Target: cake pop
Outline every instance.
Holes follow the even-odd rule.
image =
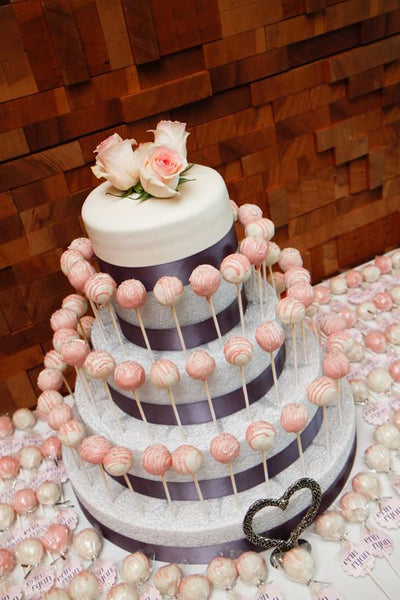
[[[245,229],[245,233],[246,237],[253,236],[251,237],[262,238],[267,242],[271,240],[275,233],[275,226],[273,222],[269,219],[261,217],[255,221],[252,221],[246,225]]]
[[[268,243],[267,254],[265,260],[265,265],[268,266],[269,274],[272,283],[276,291],[275,282],[275,274],[273,273],[272,266],[278,262],[280,255],[281,250],[279,246],[275,242],[269,241]],[[286,288],[286,283],[284,277],[283,280]]]
[[[96,272],[92,265],[87,261],[85,259],[81,259],[70,266],[68,270],[67,277],[70,284],[76,289],[80,291],[83,291],[86,281]],[[97,311],[94,313],[97,318]]]
[[[348,288],[356,288],[360,286],[362,282],[362,274],[357,270],[353,269],[348,271],[344,275]]]
[[[50,326],[54,332],[61,328],[65,328],[76,329],[78,324],[76,313],[72,310],[67,308],[61,308],[52,313],[50,320]]]
[[[168,487],[165,478],[165,474],[172,465],[172,457],[168,449],[163,444],[154,444],[147,447],[143,453],[141,461],[143,467],[149,474],[160,477],[163,485],[164,490],[168,503],[171,509],[172,503]]]
[[[44,547],[48,552],[53,553],[59,555],[63,557],[66,550],[69,545],[71,536],[70,529],[66,525],[57,523],[52,523],[46,530],[44,534],[41,539],[42,543]]]
[[[18,453],[18,460],[21,468],[28,470],[34,470],[39,468],[42,462],[43,458],[42,452],[39,447],[32,445],[28,445],[21,448]]]
[[[391,261],[393,269],[399,269],[400,267],[400,252],[399,250],[395,250],[390,256]]]
[[[65,589],[61,588],[52,588],[52,589],[46,592],[44,596],[45,600],[71,600],[71,596],[70,595]]]
[[[258,205],[254,204],[247,203],[239,207],[238,212],[238,219],[241,224],[245,227],[251,223],[258,220],[262,217],[262,210]]]
[[[115,477],[123,477],[136,503],[138,502],[137,498],[128,475],[129,472],[133,464],[133,454],[129,449],[119,446],[115,446],[110,449],[103,458],[103,466],[106,472]]]
[[[284,275],[285,281],[287,288],[297,284],[306,283],[311,283],[311,277],[310,272],[306,269],[302,267],[293,267],[285,271]]]
[[[160,593],[162,597],[173,598],[177,597],[180,582],[183,577],[182,571],[178,565],[173,563],[160,567],[156,572],[154,576],[154,585]]]
[[[60,259],[60,268],[64,275],[68,276],[68,273],[75,263],[86,260],[82,253],[74,249],[69,249],[64,251]]]
[[[231,254],[224,258],[220,266],[221,273],[225,281],[236,285],[237,289],[237,294],[241,325],[243,336],[245,333],[243,306],[241,292],[241,285],[251,277],[251,265],[248,259],[244,255],[236,253],[237,254]]]
[[[38,501],[37,496],[35,491],[29,488],[24,488],[17,491],[16,492],[12,500],[11,505],[15,512],[20,515],[26,515],[31,513],[35,511],[38,507]]]
[[[110,494],[102,463],[107,453],[111,448],[111,445],[105,437],[98,435],[92,435],[83,439],[79,451],[82,458],[87,462],[98,465],[104,485]]]
[[[272,269],[271,268],[271,273],[268,277],[268,283],[270,283],[274,289],[276,294],[279,300],[281,298],[281,294],[286,290],[286,286],[283,273],[281,273],[277,271],[272,271]]]
[[[317,517],[315,521],[315,529],[318,535],[319,535],[324,539],[334,541],[340,541],[344,539],[346,526],[345,520],[341,513],[336,511],[327,511]]]
[[[61,373],[55,369],[51,369],[45,368],[39,374],[37,380],[37,385],[41,391],[52,390],[58,391],[63,385],[63,378]]]
[[[191,445],[186,444],[178,447],[172,454],[172,468],[178,473],[185,475],[191,475],[200,501],[204,504],[204,500],[196,473],[201,468],[203,461],[203,456],[200,450]]]
[[[73,413],[69,405],[64,403],[55,406],[51,409],[47,417],[47,421],[49,425],[53,430],[58,431],[61,425],[65,423],[73,418]]]
[[[270,357],[270,361],[274,384],[276,390],[278,401],[280,398],[279,393],[278,382],[273,352],[279,349],[283,345],[285,338],[284,332],[281,326],[275,321],[266,321],[257,327],[255,336],[258,344],[264,351],[269,353]]]
[[[368,387],[364,379],[355,379],[350,381],[350,385],[353,395],[355,404],[366,404],[368,401]]]
[[[88,305],[87,301],[85,297],[79,294],[70,294],[65,297],[62,302],[62,308],[71,310],[76,316],[78,320],[85,315],[88,309]]]
[[[330,378],[338,381],[339,401],[338,405],[339,407],[339,415],[341,421],[341,412],[343,391],[342,384],[343,378],[350,372],[350,364],[348,359],[345,354],[339,352],[337,353],[327,353],[323,359],[322,364],[324,374]]]
[[[239,367],[245,404],[247,410],[248,418],[251,419],[250,411],[250,407],[245,376],[244,372],[244,368],[253,358],[254,349],[250,340],[242,336],[237,336],[229,339],[224,346],[224,356],[228,363],[234,366]]]
[[[279,266],[284,273],[291,268],[303,267],[303,261],[300,252],[296,248],[288,247],[281,250],[280,256],[278,262]]]
[[[353,491],[344,494],[339,501],[339,506],[342,516],[348,521],[352,523],[363,523],[367,518],[369,510],[369,500],[363,494]]]
[[[153,293],[156,299],[161,305],[170,307],[173,319],[178,335],[182,349],[186,355],[187,352],[185,342],[179,322],[175,306],[182,298],[184,294],[184,287],[182,282],[179,278],[171,276],[162,276],[156,283],[153,290]]]
[[[69,592],[72,600],[93,600],[97,597],[99,590],[99,584],[97,579],[94,574],[86,570],[82,571],[73,577],[69,585]]]
[[[380,425],[375,428],[373,437],[376,443],[382,445],[386,447],[390,450],[398,450],[400,447],[400,431],[396,427],[396,426],[390,423],[385,423]]]
[[[47,421],[47,417],[50,411],[54,406],[63,404],[64,400],[63,396],[55,390],[47,390],[42,392],[37,399],[37,413],[40,418]]]
[[[147,292],[142,282],[136,279],[130,279],[122,282],[118,287],[116,291],[116,299],[118,304],[123,308],[135,311],[136,317],[140,327],[145,344],[151,360],[154,361],[153,355],[148,338],[139,309],[144,305],[147,297]]]
[[[262,453],[262,457],[265,480],[267,484],[269,480],[267,461],[266,458],[266,452],[272,448],[275,442],[276,435],[276,431],[273,425],[266,421],[258,421],[250,424],[246,430],[246,441],[253,450]]]
[[[85,237],[80,237],[73,240],[67,248],[73,250],[80,252],[86,260],[90,260],[94,257],[94,252],[93,247],[89,239]]]
[[[20,465],[18,458],[13,456],[8,455],[0,456],[0,479],[4,480],[15,479],[17,476],[19,471]]]
[[[375,265],[366,265],[361,271],[362,276],[364,281],[368,283],[372,283],[377,281],[379,279],[381,272],[379,268]]]
[[[174,415],[177,423],[180,427],[182,426],[178,410],[177,409],[176,402],[171,388],[176,385],[180,380],[180,375],[177,366],[169,359],[157,360],[152,366],[150,373],[150,381],[158,388],[167,390]]]
[[[139,596],[137,591],[132,585],[124,583],[120,583],[113,586],[108,592],[107,596],[107,600],[139,600]]]
[[[103,547],[103,539],[96,529],[88,527],[75,534],[72,545],[74,550],[78,555],[78,556],[84,560],[92,562],[97,559],[101,552]]]
[[[9,529],[15,523],[16,514],[13,508],[9,503],[1,502],[0,505],[0,532],[3,532]]]
[[[240,454],[240,445],[236,437],[229,433],[225,432],[213,438],[210,445],[210,454],[219,462],[227,465],[229,471],[233,492],[237,496],[238,492],[235,479],[232,465],[232,461]]]
[[[129,555],[123,560],[121,571],[121,578],[127,583],[131,583],[137,585],[146,581],[149,576],[151,567],[150,562],[147,556],[141,552],[136,552]]]
[[[79,333],[76,330],[67,328],[61,328],[56,331],[53,336],[52,341],[55,350],[62,354],[62,349],[64,344],[69,341],[75,339],[80,339]],[[62,359],[65,360],[65,358]]]
[[[261,266],[265,261],[267,255],[268,243],[263,238],[251,237],[245,237],[240,244],[240,253],[247,257],[250,263],[256,270],[258,281],[259,298],[261,313],[261,319],[264,320],[264,299],[263,286],[261,272]]]
[[[347,282],[344,276],[337,276],[332,278],[329,282],[329,287],[332,293],[332,294],[339,295],[345,294],[347,291]]]
[[[59,439],[54,435],[49,436],[51,437],[46,438],[40,447],[40,450],[44,457],[45,458],[49,458],[57,463],[57,462],[61,457],[61,443]]]
[[[345,330],[343,330],[336,333],[333,333],[328,336],[326,343],[326,348],[327,352],[334,353],[341,352],[346,353],[352,350],[354,344],[354,340],[350,333]]]
[[[145,383],[145,372],[143,367],[138,363],[134,361],[126,361],[116,366],[114,372],[114,380],[118,387],[126,391],[130,391],[135,402],[142,420],[147,424],[147,419],[141,404],[137,390]]]
[[[366,449],[364,453],[365,460],[369,468],[378,472],[383,472],[388,473],[391,469],[391,456],[390,451],[387,447],[380,444],[373,444]]]
[[[363,321],[368,321],[373,320],[376,316],[377,312],[377,308],[373,302],[366,301],[361,303],[357,305],[356,310],[357,318]]]
[[[381,393],[385,393],[390,387],[392,383],[392,378],[388,369],[381,367],[377,367],[370,370],[367,376],[366,380],[369,387],[373,392]]]
[[[90,386],[85,371],[83,367],[86,359],[90,352],[90,348],[87,342],[82,339],[69,339],[61,346],[61,355],[67,364],[74,367],[78,378],[81,382],[86,394],[87,398],[92,404],[97,412],[97,409],[95,401],[90,389]]]
[[[221,589],[228,590],[232,588],[238,576],[237,569],[235,563],[231,558],[220,556],[211,560],[211,561],[208,565],[206,573],[207,577],[215,589]]]
[[[108,352],[100,350],[94,350],[88,354],[83,365],[88,375],[94,379],[97,379],[102,381],[107,397],[115,419],[120,429],[121,433],[123,432],[122,426],[108,385],[107,380],[113,373],[116,365],[113,357]]]
[[[378,353],[383,354],[386,350],[386,338],[384,333],[380,331],[374,331],[376,330],[370,332],[364,336],[364,346],[374,353]]]
[[[211,592],[211,587],[210,582],[206,576],[196,574],[192,574],[187,576],[182,579],[179,585],[179,596],[184,600],[208,600]]]
[[[217,335],[220,340],[222,339],[221,333],[219,325],[213,304],[212,299],[213,294],[215,294],[221,285],[221,273],[213,266],[207,264],[203,264],[196,267],[192,272],[189,279],[190,286],[195,294],[206,299],[216,329]]]
[[[9,550],[5,548],[0,548],[0,580],[11,573],[14,569],[16,563],[14,554]]]
[[[298,449],[301,462],[303,475],[304,475],[305,471],[304,458],[300,433],[305,427],[308,421],[309,413],[307,406],[299,403],[291,403],[284,406],[282,409],[280,417],[280,423],[283,429],[288,433],[295,433],[297,438]]]
[[[392,298],[388,292],[381,292],[377,294],[373,297],[373,302],[378,310],[385,311],[389,311],[391,310],[393,306],[393,302]]]
[[[199,380],[203,382],[207,400],[209,407],[211,416],[215,426],[218,429],[216,417],[208,384],[208,378],[212,376],[215,370],[215,361],[211,355],[204,350],[198,349],[190,354],[186,362],[186,371],[190,377],[196,380]]]
[[[296,331],[295,327],[297,323],[299,323],[305,319],[305,308],[302,303],[294,298],[286,297],[279,301],[277,306],[276,313],[277,317],[285,324],[290,324],[292,335],[293,352],[295,372],[295,379],[297,389],[299,384],[298,379],[298,370],[297,347]]]
[[[330,300],[331,292],[330,294],[330,289],[324,285],[318,285],[314,287],[314,301],[321,305],[328,304]]]
[[[17,561],[21,566],[26,567],[31,567],[39,565],[43,559],[44,555],[44,548],[40,540],[33,538],[25,538],[20,542],[16,548],[15,552],[15,556]]]
[[[40,484],[36,492],[38,501],[40,505],[45,506],[53,506],[57,504],[61,497],[61,488],[59,484],[54,481],[45,481],[41,484]]]
[[[380,483],[377,475],[371,472],[360,472],[353,476],[351,481],[353,490],[361,494],[374,501],[380,498],[381,488]]]
[[[268,577],[268,568],[264,557],[259,553],[251,551],[243,552],[236,561],[236,567],[240,578],[244,583],[257,586],[258,587],[266,581]]]

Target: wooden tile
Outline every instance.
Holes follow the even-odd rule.
[[[222,37],[218,0],[195,0],[197,19],[200,36],[203,43],[214,41]]]
[[[171,54],[179,51],[179,44],[175,24],[173,4],[172,0],[150,0],[151,10],[153,16],[153,20],[160,56]]]
[[[266,31],[267,45],[268,49],[289,45],[321,34],[325,32],[325,24],[323,16],[320,12],[316,14],[307,16],[303,14],[293,18],[283,20],[271,25],[266,26]]]
[[[26,373],[21,372],[5,379],[5,384],[15,404],[15,408],[24,408],[29,407],[34,408],[37,403],[37,397],[38,395],[34,390]]]
[[[285,188],[277,186],[269,188],[267,187],[266,194],[269,210],[271,217],[274,222],[276,227],[280,227],[287,224],[289,220],[288,213],[287,198]]]
[[[201,37],[197,20],[196,1],[194,0],[171,0],[174,16],[174,22],[178,44],[180,50],[201,44]]]
[[[250,2],[246,2],[243,6],[232,5],[235,7],[224,11],[220,13],[222,35],[224,38],[265,25],[278,21],[283,17],[282,6],[280,0],[270,0],[267,4],[261,0],[254,0]]]
[[[368,155],[367,160],[368,189],[374,189],[383,185],[384,181],[384,177],[385,167],[384,163],[385,161],[385,149],[382,145],[381,147],[371,148]]]
[[[157,41],[156,32],[152,15],[151,6],[147,0],[122,0],[122,5],[125,17],[129,37],[135,64],[140,64],[158,59],[160,55]]]
[[[252,106],[249,88],[244,86],[230,90],[227,90],[218,94],[196,102],[195,104],[173,109],[170,112],[171,119],[189,123],[192,127],[223,116],[239,112]]]
[[[0,375],[1,379],[5,379],[19,373],[19,371],[24,370],[42,363],[43,359],[43,355],[40,346],[34,346],[14,354],[13,356],[0,359]]]
[[[27,142],[23,129],[16,129],[4,133],[0,133],[0,161],[2,161],[18,157],[29,152],[29,148]]]
[[[128,35],[124,14],[120,0],[96,0],[96,4],[103,33],[106,45],[111,68],[116,69],[132,65],[134,61]]]
[[[266,52],[267,48],[264,27],[255,29],[208,44],[203,47],[206,67],[211,69],[227,63],[234,62],[252,55]]]
[[[353,195],[358,193],[364,190],[368,187],[367,178],[367,159],[363,157],[356,159],[349,162],[349,177],[350,193]]]
[[[204,61],[203,54],[200,47],[194,48],[186,49],[181,52],[160,58],[160,60],[138,66],[138,80],[140,89],[144,89],[165,83],[175,79],[194,74],[200,71],[204,70]]]
[[[383,66],[379,66],[372,69],[369,69],[361,73],[351,76],[348,80],[348,98],[354,98],[366,94],[383,87]]]
[[[91,76],[109,71],[111,67],[106,44],[95,0],[70,0],[80,37],[89,72]]]
[[[313,282],[317,283],[329,276],[334,274],[338,271],[337,248],[337,244],[336,240],[331,240],[329,241],[310,249],[311,270]]]
[[[336,31],[330,32],[292,44],[288,48],[288,58],[290,66],[293,67],[312,62],[317,59],[321,59],[330,55],[339,53],[358,46],[360,41],[360,30],[358,25],[352,25]]]
[[[28,124],[41,120],[57,116],[69,112],[70,108],[65,90],[64,88],[57,88],[23,98],[1,103],[0,106],[0,131],[4,132],[22,127]]]
[[[337,145],[334,150],[335,154],[335,164],[340,165],[351,160],[364,156],[368,154],[369,144],[368,136],[364,135],[358,135],[360,136],[355,136],[345,144]]]
[[[280,121],[307,112],[311,110],[310,98],[310,94],[309,90],[304,90],[304,91],[290,95],[280,99],[275,100],[272,104],[275,121]]]

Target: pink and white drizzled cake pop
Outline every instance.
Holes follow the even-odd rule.
[[[125,582],[138,585],[148,579],[151,568],[150,562],[147,556],[141,552],[136,552],[129,555],[124,559],[121,570],[121,577]]]
[[[154,361],[153,355],[141,315],[140,308],[145,304],[147,297],[147,292],[142,282],[136,279],[129,279],[122,282],[118,287],[116,291],[116,300],[120,307],[129,310],[134,310],[140,327],[145,344],[151,360]]]
[[[43,363],[45,368],[58,370],[58,371],[62,372],[66,370],[68,366],[63,360],[61,353],[53,349],[53,350],[48,351],[45,355]]]
[[[141,462],[145,471],[152,475],[160,477],[163,485],[164,490],[169,505],[171,508],[172,503],[167,483],[165,479],[165,475],[172,465],[172,457],[168,449],[163,444],[153,444],[146,448],[142,455]]]
[[[87,398],[92,404],[96,408],[95,400],[91,392],[89,383],[85,371],[83,367],[86,359],[90,352],[90,348],[86,341],[82,339],[69,339],[61,346],[61,354],[65,362],[69,365],[74,367],[78,377],[84,387]]]
[[[189,279],[190,286],[195,294],[206,299],[211,313],[218,337],[221,341],[222,336],[212,300],[212,296],[217,292],[221,284],[221,273],[214,267],[207,264],[203,264],[196,267],[192,272]]]
[[[182,298],[184,294],[184,287],[182,282],[179,278],[172,276],[162,276],[156,283],[153,290],[153,293],[156,299],[161,305],[170,307],[174,323],[180,342],[183,351],[186,353],[186,346],[178,318],[175,306]]]
[[[9,480],[14,479],[17,477],[20,467],[19,461],[16,457],[9,455],[5,455],[0,457],[0,479],[5,480]]]
[[[53,336],[52,340],[53,346],[55,350],[61,353],[63,345],[69,341],[73,339],[80,339],[79,333],[76,330],[67,328],[61,328],[56,331]]]
[[[237,569],[235,563],[231,558],[219,556],[211,560],[211,561],[208,565],[206,573],[207,577],[215,589],[228,590],[232,588],[238,576]]]
[[[373,302],[378,310],[384,311],[389,311],[391,310],[393,306],[393,302],[392,298],[389,293],[389,292],[384,291],[386,292],[381,292],[375,295],[373,299]]]
[[[251,264],[256,269],[258,284],[259,298],[261,314],[261,319],[264,320],[264,297],[263,284],[261,272],[261,265],[265,263],[268,247],[268,243],[264,238],[252,237],[245,237],[240,244],[240,253],[246,256]]]
[[[271,240],[275,233],[275,227],[274,223],[270,219],[264,218],[260,218],[255,221],[252,221],[246,225],[245,229],[245,233],[246,237],[252,236],[253,237],[262,238],[267,242]]]
[[[284,323],[290,325],[292,334],[293,355],[295,371],[296,388],[298,386],[298,369],[297,346],[296,330],[295,327],[297,323],[304,321],[305,317],[305,307],[300,301],[294,298],[287,297],[280,300],[277,305],[276,314],[278,318]]]
[[[245,227],[251,223],[258,220],[262,217],[262,210],[258,205],[248,203],[243,205],[239,207],[238,212],[238,219],[241,224]]]
[[[301,267],[303,266],[303,261],[300,252],[295,248],[289,247],[281,250],[278,262],[280,268],[284,273],[290,269]]]
[[[333,334],[338,333],[342,331],[346,328],[346,323],[344,319],[341,315],[337,314],[325,314],[320,316],[319,322],[319,326],[322,333],[327,337]]]
[[[372,331],[364,336],[364,346],[369,350],[374,353],[383,354],[386,350],[386,337],[384,333],[380,331]]]
[[[311,283],[311,276],[310,272],[306,269],[302,267],[293,267],[285,271],[284,275],[286,286],[289,287],[301,283]]]
[[[224,258],[220,266],[220,269],[223,279],[229,283],[235,284],[237,288],[237,294],[240,317],[243,336],[245,333],[243,307],[241,292],[241,285],[245,283],[251,276],[251,265],[247,257],[241,254],[235,253]]]
[[[134,499],[135,503],[138,502],[135,493],[128,475],[129,472],[132,467],[134,460],[132,452],[128,449],[120,446],[115,446],[110,449],[103,458],[103,466],[106,472],[115,477],[120,477],[122,476]]]
[[[58,329],[65,328],[76,329],[78,324],[76,313],[70,309],[66,308],[61,308],[51,314],[50,320],[50,325],[53,331],[57,331]]]
[[[262,453],[262,457],[265,480],[268,484],[269,477],[266,456],[266,452],[272,448],[275,442],[276,435],[276,431],[273,425],[266,421],[258,421],[250,424],[246,430],[246,440],[249,446],[255,451]]]
[[[74,265],[79,262],[85,261],[85,257],[80,252],[75,249],[69,249],[64,251],[60,259],[60,268],[64,275],[68,276],[69,272]]]
[[[108,385],[107,380],[113,373],[116,365],[113,357],[108,352],[100,350],[94,350],[87,355],[83,366],[88,375],[94,379],[97,379],[102,381],[110,406],[113,412],[114,418],[118,424],[122,433],[122,426]]]
[[[257,586],[258,587],[264,583],[265,583],[268,577],[268,568],[264,557],[256,552],[250,551],[242,553],[236,561],[236,567],[240,578],[244,583]]]
[[[288,578],[299,583],[306,584],[308,585],[312,580],[314,569],[314,562],[311,554],[307,550],[300,546],[295,546],[295,547],[281,555],[281,562],[282,568]]]
[[[247,412],[249,419],[251,419],[250,410],[250,406],[245,376],[244,371],[244,367],[252,360],[254,352],[253,344],[251,343],[249,339],[243,336],[236,336],[229,339],[225,344],[223,349],[225,358],[229,364],[239,367],[244,398]]]
[[[65,297],[62,302],[62,308],[67,309],[72,311],[78,319],[79,319],[85,315],[88,309],[88,304],[86,299],[82,295],[73,293],[75,294],[70,294]]]
[[[350,333],[345,330],[343,330],[336,333],[333,333],[328,336],[326,343],[326,348],[327,352],[333,353],[342,352],[346,354],[353,348],[354,344],[354,339]]]
[[[298,449],[301,462],[303,475],[305,474],[304,458],[300,433],[306,427],[309,417],[309,412],[307,407],[305,404],[297,403],[290,403],[285,406],[282,409],[280,417],[280,423],[283,429],[288,433],[295,433],[297,438]]]
[[[211,416],[215,426],[217,429],[217,423],[211,395],[208,383],[208,378],[212,376],[215,370],[215,361],[209,353],[199,348],[190,354],[186,362],[186,371],[190,377],[196,380],[199,380],[203,382],[207,400],[209,407]]]
[[[322,376],[315,379],[309,384],[307,386],[306,391],[309,402],[317,406],[322,406],[323,412],[323,418],[325,433],[326,446],[329,452],[329,433],[327,417],[327,406],[334,403],[338,397],[338,391],[335,381],[326,376]]]
[[[342,516],[348,521],[352,523],[363,523],[367,518],[369,510],[369,501],[365,495],[354,491],[351,491],[344,494],[339,501],[339,506]]]
[[[63,383],[63,378],[61,373],[55,369],[44,368],[39,374],[37,380],[37,385],[41,391],[52,390],[58,390],[62,387]]]
[[[13,434],[14,430],[14,426],[11,418],[7,415],[1,415],[0,418],[0,440],[2,440],[8,437]]]
[[[83,439],[79,449],[81,457],[87,462],[91,464],[98,465],[103,482],[108,492],[109,490],[102,463],[106,455],[111,448],[111,444],[104,436],[98,435],[92,435]]]
[[[91,340],[91,336],[92,330],[95,320],[95,318],[89,315],[84,315],[86,316],[81,317],[79,321],[78,327],[78,331],[81,336],[85,339],[88,344],[90,344]]]
[[[353,269],[348,271],[347,271],[345,275],[344,275],[346,282],[347,286],[352,289],[360,286],[363,280],[362,275],[358,270]]]
[[[385,446],[381,444],[373,444],[367,448],[364,452],[364,457],[368,467],[373,470],[377,472],[389,473],[391,469],[392,464],[391,457],[391,453],[389,449]]]
[[[375,428],[374,433],[374,439],[376,443],[381,444],[386,447],[390,450],[398,450],[400,447],[400,433],[395,425],[390,423],[383,423]]]
[[[67,277],[70,284],[76,289],[80,291],[83,291],[86,282],[96,271],[90,263],[83,259],[73,264],[68,270]]]
[[[120,583],[112,586],[108,592],[107,596],[107,600],[139,600],[139,595],[135,588],[130,584],[124,583]]]
[[[233,221],[236,222],[237,222],[238,218],[238,212],[239,208],[235,201],[233,199],[229,199],[229,201],[232,213]]]
[[[332,353],[333,352],[328,352],[323,359],[322,364],[324,374],[330,378],[338,381],[339,400],[338,404],[340,421],[341,421],[342,399],[343,395],[342,382],[343,378],[347,376],[350,371],[350,364],[349,360],[345,354],[340,352]]]
[[[329,288],[324,285],[318,285],[314,287],[314,296],[315,302],[316,302],[321,305],[328,304],[330,300],[331,293]]]
[[[143,367],[138,363],[134,361],[125,361],[117,365],[114,371],[114,382],[122,389],[131,392],[137,406],[140,415],[143,421],[147,424],[147,420],[140,401],[137,391],[145,382],[145,372]]]
[[[255,337],[258,344],[262,349],[270,355],[270,361],[274,384],[278,400],[280,399],[278,384],[278,381],[273,353],[283,345],[285,338],[285,334],[281,326],[275,321],[265,321],[259,325],[256,331]]]
[[[86,429],[84,425],[80,422],[75,419],[71,419],[71,420],[61,425],[58,431],[58,438],[62,444],[68,447],[75,449],[79,447],[86,435]]]
[[[180,582],[183,577],[182,571],[178,565],[174,563],[171,563],[159,568],[154,575],[154,585],[160,593],[162,597],[170,598],[174,598],[177,596]]]
[[[73,418],[73,413],[69,405],[64,403],[55,406],[51,409],[47,417],[47,421],[49,425],[53,430],[58,431],[61,425],[67,422]]]
[[[204,503],[203,497],[199,483],[196,474],[203,464],[203,456],[200,450],[194,446],[187,444],[185,444],[178,447],[172,454],[172,468],[178,473],[184,475],[191,475],[200,501]]]
[[[40,446],[40,450],[44,458],[52,460],[56,462],[61,458],[62,449],[62,445],[60,440],[56,436],[52,435],[45,439]]]
[[[179,585],[179,595],[182,600],[208,600],[211,593],[211,586],[210,582],[207,577],[202,575],[197,574],[193,574],[187,576],[183,578]]]
[[[90,260],[94,257],[94,252],[93,247],[89,239],[85,237],[80,237],[73,240],[67,248],[73,250],[80,252],[86,260]]]
[[[161,389],[166,389],[168,392],[171,405],[177,423],[180,427],[182,426],[178,410],[177,411],[176,402],[172,392],[172,387],[176,385],[180,380],[180,376],[179,371],[174,362],[168,359],[157,360],[152,366],[150,373],[150,380],[155,386]]]
[[[360,472],[353,476],[351,481],[353,490],[359,493],[364,495],[370,499],[374,501],[379,500],[381,492],[381,487],[380,482],[378,477],[375,473],[369,472]]]
[[[210,444],[210,453],[217,461],[228,466],[233,491],[236,497],[238,493],[235,479],[232,465],[232,461],[240,454],[240,444],[236,437],[230,433],[224,432],[213,438]]]

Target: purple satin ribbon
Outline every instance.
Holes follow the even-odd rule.
[[[177,408],[182,425],[190,425],[211,422],[212,418],[207,400],[203,400],[186,404],[178,404]],[[225,417],[245,408],[245,402],[242,386],[240,388],[226,394],[213,398],[213,405],[217,419]],[[162,405],[145,402],[140,402],[148,422],[163,425],[176,425],[176,420],[171,404]],[[250,404],[254,403],[267,393],[274,385],[271,365],[259,375],[246,385]],[[124,412],[137,419],[141,418],[136,402],[110,386],[111,394],[116,405]],[[279,377],[284,367],[286,356],[285,345],[283,345],[274,358],[277,375]]]
[[[201,264],[210,264],[219,270],[222,260],[229,254],[236,252],[238,244],[234,225],[220,241],[206,249],[183,259],[177,260],[167,263],[143,267],[125,267],[111,264],[97,257],[101,271],[106,272],[111,275],[118,285],[123,281],[129,279],[139,279],[148,291],[153,290],[155,284],[160,277],[165,276],[173,276],[178,277],[186,286],[189,282],[189,278],[194,268]]]
[[[286,469],[299,458],[297,438],[290,444],[267,460],[268,472],[270,477],[274,477]],[[231,495],[233,491],[230,475],[212,479],[203,479],[199,483],[204,499],[213,499]],[[247,490],[262,483],[265,478],[263,463],[258,464],[244,471],[235,474],[236,485],[239,492]],[[155,481],[128,474],[130,480],[134,489],[141,494],[161,499],[165,499],[165,492],[161,481]],[[192,480],[184,482],[168,482],[168,487],[171,499],[183,501],[199,501],[198,495],[194,484]],[[303,450],[307,449],[313,441],[320,429],[323,419],[323,412],[320,406],[312,419],[301,434],[301,438]],[[112,477],[117,481],[126,487],[126,483],[123,477]]]
[[[209,318],[201,322],[181,327],[182,334],[187,348],[193,348],[210,342],[214,340],[218,337],[213,319]],[[156,329],[146,327],[146,331],[151,348],[158,351],[171,350],[182,350],[182,346],[176,328]],[[237,299],[235,299],[227,308],[218,313],[217,317],[222,336],[229,331],[240,322],[240,313]],[[146,348],[145,341],[141,330],[138,326],[127,322],[118,316],[121,329],[125,337],[131,342],[141,347]],[[245,313],[247,306],[247,299],[243,287],[240,295],[242,295],[243,310]]]
[[[79,499],[78,500],[82,511],[91,523],[99,527],[106,539],[130,553],[151,548],[155,553],[155,559],[167,563],[206,564],[219,554],[229,556],[232,551],[244,552],[249,550],[262,551],[262,549],[253,546],[246,538],[213,545],[198,547],[189,547],[167,546],[152,544],[130,538],[111,529],[92,516]],[[340,473],[328,489],[323,494],[319,511],[320,515],[327,509],[341,492],[350,474],[356,454],[356,436],[353,445],[346,462]],[[263,537],[287,539],[291,532],[304,515],[307,508],[282,524],[260,533]],[[247,510],[243,509],[243,516]]]

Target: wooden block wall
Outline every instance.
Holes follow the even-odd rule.
[[[0,2],[0,301],[0,374],[1,410],[34,404],[37,394],[36,379],[44,354],[51,346],[50,316],[71,289],[59,269],[59,256],[71,240],[84,233],[79,215],[84,198],[97,182],[89,170],[96,144],[114,131],[141,140],[150,139],[148,132],[161,118],[186,121],[190,130],[189,159],[216,167],[226,179],[231,196],[240,204],[256,201],[277,225],[277,243],[299,247],[316,281],[398,244],[400,227],[400,7],[396,0],[17,0]]]

